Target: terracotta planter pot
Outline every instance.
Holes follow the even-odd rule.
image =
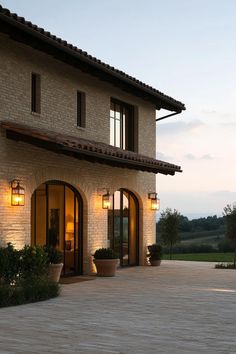
[[[108,277],[116,276],[115,275],[118,263],[118,259],[94,259],[93,261],[96,267],[97,271],[97,276]]]
[[[61,272],[63,267],[63,263],[58,263],[60,264],[49,264],[49,278],[53,281],[58,283],[60,278]]]
[[[151,266],[160,266],[161,262],[161,260],[150,260],[149,259]]]

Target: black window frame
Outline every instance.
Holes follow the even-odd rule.
[[[110,130],[111,128],[111,119],[114,119],[114,143],[116,140],[116,135],[115,118],[111,117],[111,105],[113,104],[114,106],[118,105],[120,108],[120,146],[118,146],[122,149],[131,151],[138,152],[138,109],[137,107],[130,104],[124,102],[118,99],[111,97],[110,102]],[[125,124],[124,121],[123,115],[125,111],[128,111],[128,116],[125,120]],[[113,146],[116,146],[115,142]],[[111,141],[110,139],[110,143],[111,145]],[[125,135],[124,133],[125,130]]]

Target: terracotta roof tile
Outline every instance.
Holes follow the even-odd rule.
[[[178,101],[156,89],[151,86],[146,84],[122,71],[115,68],[88,54],[87,52],[80,49],[64,40],[53,35],[49,32],[33,24],[29,21],[26,21],[24,17],[21,17],[14,13],[11,13],[8,9],[4,8],[0,4],[0,17],[2,20],[7,19],[16,24],[21,24],[23,28],[28,29],[33,33],[33,32],[42,34],[42,38],[51,40],[51,44],[56,43],[71,50],[71,52],[76,52],[80,57],[80,59],[83,58],[92,65],[95,65],[101,69],[106,71],[122,80],[126,83],[132,84],[144,91],[151,94],[159,99],[161,101],[166,102],[173,108],[170,110],[175,110],[180,112],[185,109],[185,105],[182,102]]]
[[[44,148],[48,150],[67,155],[80,159],[85,159],[91,162],[95,162],[119,167],[144,171],[155,173],[168,174],[174,175],[177,172],[182,172],[181,167],[173,164],[145,156],[131,151],[123,150],[101,142],[97,142],[73,136],[66,135],[43,129],[35,128],[24,125],[17,124],[13,122],[0,122],[1,128],[5,131],[8,138],[25,142]]]

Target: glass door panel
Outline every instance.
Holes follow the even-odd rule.
[[[64,218],[64,185],[46,185],[48,196],[48,244],[55,247],[61,251],[64,251],[64,231],[65,227]]]
[[[113,202],[114,208],[113,212],[114,224],[113,245],[113,248],[119,257],[120,259],[121,255],[121,233],[120,231],[121,227],[120,208],[120,204],[121,200],[120,191],[116,191],[114,194],[114,204]]]
[[[82,268],[82,245],[80,242],[80,238],[79,236],[81,232],[80,226],[81,228],[81,221],[79,218],[81,214],[80,206],[78,198],[75,195],[75,270],[78,274],[80,268],[81,270]]]
[[[119,257],[120,259],[121,253],[120,247],[121,243],[120,226],[120,221],[121,223],[120,216],[120,211],[116,211],[115,209],[114,214],[114,239],[113,244],[114,250]]]
[[[129,200],[127,197],[127,193],[126,193],[122,191],[121,193],[122,199],[121,211],[122,210],[121,216],[122,230],[121,240],[122,258],[122,265],[128,265],[129,263]]]
[[[129,219],[129,264],[132,265],[136,265],[137,263],[137,254],[138,246],[137,241],[138,243],[137,236],[137,231],[138,233],[137,226],[137,210],[135,201],[133,197],[131,196],[130,195],[129,204],[130,208],[129,209],[130,218]]]
[[[66,187],[65,188],[65,272],[66,274],[75,272],[75,198],[74,193],[70,188]]]
[[[31,221],[32,229],[32,244],[36,246],[36,244],[41,246],[45,245],[47,241],[46,238],[46,231],[45,233],[46,227],[46,186],[43,184],[38,187],[38,188],[35,192],[32,197],[32,204],[31,202],[32,208],[32,223]]]

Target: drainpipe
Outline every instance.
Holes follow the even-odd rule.
[[[176,115],[181,113],[182,111],[178,112],[175,112],[171,114],[166,115],[162,117],[156,119],[156,121],[159,121],[172,116]]]

